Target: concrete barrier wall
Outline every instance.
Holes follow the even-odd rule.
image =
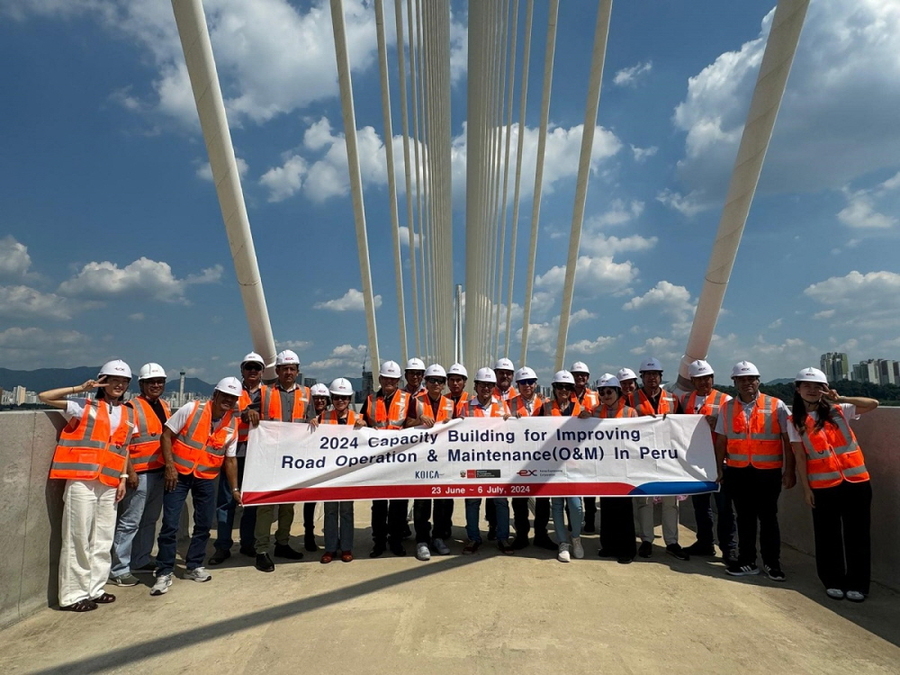
[[[0,413],[0,464],[2,468],[0,498],[0,628],[13,623],[40,609],[56,603],[63,481],[48,480],[49,467],[58,434],[64,423],[60,413],[44,411]],[[897,448],[900,437],[900,408],[877,410],[852,423],[866,456],[866,462],[872,477],[874,495],[872,515],[873,577],[876,581],[898,590],[900,586],[893,572],[900,568],[900,541],[896,535],[900,528],[900,461]],[[782,494],[780,518],[783,540],[801,551],[813,553],[813,540],[810,510],[803,503],[801,490],[797,488]],[[687,501],[684,521],[692,519]]]

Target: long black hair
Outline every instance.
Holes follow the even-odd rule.
[[[802,436],[806,431],[806,422],[808,415],[806,403],[801,396],[795,382],[795,391],[792,406],[792,415],[793,423],[798,432]],[[824,427],[826,422],[836,426],[836,424],[832,418],[832,404],[828,403],[824,398],[820,398],[818,402],[815,411],[818,417],[813,428],[817,431],[821,431]]]

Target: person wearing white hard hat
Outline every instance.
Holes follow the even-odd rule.
[[[621,564],[627,564],[632,562],[637,552],[634,520],[633,499],[625,497],[600,497],[600,548],[597,556],[614,558]],[[602,419],[625,419],[638,417],[637,412],[627,404],[627,399],[623,394],[618,378],[609,373],[605,373],[600,377],[597,390],[600,404],[592,413],[592,417]]]
[[[407,363],[404,372],[404,378],[406,383],[404,391],[414,396],[423,396],[426,390],[423,384],[423,378],[425,375],[425,364],[420,358],[410,358]]]
[[[505,420],[511,416],[507,404],[493,393],[498,380],[493,369],[485,367],[477,371],[474,378],[475,396],[467,401],[456,413],[456,417],[501,417]],[[465,498],[467,544],[463,548],[463,554],[475,554],[482,544],[480,529],[480,515],[481,499]],[[509,504],[505,498],[488,499],[495,503],[496,523],[496,535],[499,549],[506,554],[512,554],[514,550],[508,541],[509,533]]]
[[[569,563],[572,557],[579,559],[584,558],[584,551],[581,540],[581,533],[584,516],[582,497],[552,497],[551,507],[558,544],[558,561]],[[538,416],[559,416],[578,417],[583,409],[574,394],[575,385],[573,375],[568,371],[562,370],[555,373],[552,380],[553,399],[545,401],[536,414]],[[571,534],[566,526],[564,513],[568,509]]]
[[[757,565],[757,526],[759,534],[759,552],[762,558],[764,573],[773,581],[785,581],[785,576],[780,563],[781,541],[778,519],[778,501],[782,488],[791,489],[796,483],[795,459],[788,440],[789,413],[784,403],[779,399],[760,393],[760,374],[756,366],[748,361],[741,361],[732,368],[732,377],[738,396],[721,409],[715,430],[717,436],[715,446],[718,473],[717,482],[725,485],[733,500],[738,533],[738,559],[726,567],[726,572],[733,576],[757,575],[760,571]]]
[[[810,367],[800,371],[795,379],[795,392],[788,432],[806,502],[812,508],[817,572],[829,598],[837,600],[844,598],[854,602],[863,602],[870,591],[871,564],[870,515],[872,495],[869,473],[865,465],[863,453],[849,422],[878,407],[878,400],[862,397],[845,397],[829,387],[826,376],[821,370]]]
[[[504,357],[499,359],[495,362],[493,370],[495,374],[496,381],[493,394],[502,401],[507,401],[514,397],[518,394],[516,388],[512,386],[512,382],[515,369],[513,362],[509,359]]]
[[[468,400],[469,394],[465,390],[468,378],[468,373],[466,368],[460,363],[454,363],[447,371],[448,396],[454,403],[455,411],[459,410],[460,406]]]
[[[538,413],[544,403],[542,397],[536,393],[538,379],[534,370],[529,367],[523,367],[515,372],[515,383],[519,394],[507,402],[511,413],[515,418],[529,417]],[[529,545],[529,535],[531,528],[529,506],[529,497],[513,497],[512,503],[514,526],[516,534],[511,546],[518,551]],[[550,498],[540,497],[534,501],[534,544],[539,547],[557,551],[557,546],[546,533],[550,517]]]
[[[649,559],[652,554],[652,543],[655,537],[654,530],[654,504],[658,502],[662,504],[662,522],[663,536],[667,553],[680,560],[687,560],[689,557],[678,543],[678,496],[636,497],[638,522],[642,542],[638,550],[638,556]],[[661,388],[663,368],[659,360],[654,357],[650,357],[643,360],[639,368],[642,386],[631,394],[631,405],[637,412],[639,416],[651,416],[681,413],[680,403],[674,395]]]
[[[139,581],[132,571],[150,563],[150,557],[155,537],[156,524],[161,513],[163,494],[163,464],[160,443],[163,426],[171,414],[167,403],[161,398],[166,382],[166,371],[157,363],[147,363],[139,369],[138,384],[142,394],[125,403],[133,412],[135,426],[129,447],[129,477],[126,481],[126,494],[119,504],[115,536],[113,542],[110,582],[123,587],[138,585]]]
[[[325,550],[320,559],[321,564],[328,564],[338,557],[344,562],[351,562],[353,558],[354,518],[354,501],[343,501],[341,502],[324,502],[324,536]],[[330,395],[334,408],[321,412],[318,417],[319,423],[352,426],[356,429],[364,427],[363,417],[349,408],[354,393],[350,382],[345,378],[336,378],[327,388],[323,385],[314,385],[313,392],[320,386]]]
[[[259,390],[265,365],[263,357],[255,352],[249,352],[241,361],[242,388],[237,407],[239,413],[238,426],[238,441],[236,449],[236,464],[238,485],[242,484],[246,458],[246,449],[250,427],[258,425],[259,419],[258,409],[253,411],[250,407]],[[238,505],[227,481],[219,480],[216,510],[217,534],[214,544],[214,551],[207,564],[216,565],[231,557],[232,537],[234,521]],[[243,506],[239,524],[240,541],[239,546],[240,553],[249,557],[255,557],[255,535],[256,507]]]
[[[309,423],[314,428],[319,423],[320,419],[326,412],[331,404],[331,395],[328,386],[322,383],[317,383],[309,387],[311,403],[311,408],[309,416]],[[316,502],[305,502],[303,505],[304,549],[309,552],[316,552],[318,548],[315,539],[314,529]]]
[[[432,547],[439,555],[447,555],[450,551],[445,541],[451,537],[453,505],[453,499],[435,499],[433,503],[434,519],[433,532],[430,520],[432,515],[432,499],[415,499],[413,505],[413,517],[416,542],[416,559],[423,561],[430,560]],[[421,399],[421,422],[426,427],[432,427],[436,424],[446,424],[455,417],[455,405],[451,399],[442,394],[447,381],[447,373],[440,364],[431,364],[425,371],[424,378],[426,393]]]
[[[415,425],[419,417],[419,408],[416,397],[398,389],[402,372],[398,363],[389,360],[382,363],[379,370],[379,390],[368,397],[362,413],[367,426],[377,429],[400,429]],[[369,555],[373,558],[381,556],[388,548],[397,556],[406,556],[406,550],[402,542],[407,526],[408,500],[373,500],[371,522],[373,541],[373,547]]]
[[[284,350],[276,355],[275,368],[277,380],[273,385],[261,385],[250,409],[258,411],[261,420],[299,424],[308,423],[313,414],[310,398],[309,388],[298,384],[300,361],[296,353],[291,350]],[[276,505],[267,504],[257,507],[255,533],[256,569],[263,572],[273,572],[276,565],[268,553],[272,537],[271,530],[275,517]],[[290,535],[295,513],[294,504],[277,504],[277,525],[275,536],[274,556],[291,560],[303,559],[303,553],[290,546]],[[307,539],[317,548],[310,528]]]
[[[696,494],[691,496],[697,530],[697,541],[684,549],[689,555],[715,556],[714,541],[718,540],[723,562],[727,565],[735,561],[737,554],[736,529],[731,499],[725,487],[721,486],[719,492]],[[714,430],[721,408],[733,397],[714,389],[714,371],[708,362],[701,360],[695,360],[688,365],[688,374],[694,387],[694,391],[684,395],[681,400],[682,409],[685,414],[697,414],[704,415],[711,429]],[[714,539],[714,528],[712,504],[712,498],[715,499],[717,518],[716,536]],[[717,436],[712,430],[713,446]]]
[[[158,539],[156,579],[150,593],[153,597],[167,593],[173,582],[177,538],[181,516],[187,497],[191,496],[194,513],[191,541],[184,559],[186,568],[183,579],[206,583],[212,578],[203,565],[206,547],[215,514],[216,495],[215,484],[224,464],[224,476],[236,499],[240,503],[236,464],[237,426],[236,406],[242,390],[240,380],[227,376],[218,382],[210,400],[190,402],[179,409],[166,422],[161,440],[161,448],[165,465],[165,490],[162,523]]]
[[[576,361],[569,369],[574,379],[575,385],[575,397],[578,402],[587,413],[591,413],[600,404],[596,392],[588,387],[591,372],[585,362]],[[596,531],[595,523],[597,510],[596,505],[596,496],[586,496],[582,499],[584,503],[584,519],[583,532],[592,533]]]
[[[129,462],[128,447],[134,426],[133,411],[122,404],[132,376],[129,366],[119,359],[103,364],[96,379],[90,379],[80,385],[57,388],[39,393],[40,401],[62,411],[67,423],[61,432],[48,477],[65,481],[59,566],[59,602],[61,610],[85,612],[115,601],[115,596],[104,591],[111,568],[111,550],[116,526],[116,504],[125,496]],[[65,398],[95,390],[94,398]]]
[[[617,373],[617,378],[624,397],[631,408],[631,397],[637,389],[637,374],[629,368],[623,367]]]

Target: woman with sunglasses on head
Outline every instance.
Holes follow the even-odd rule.
[[[557,559],[561,562],[570,562],[572,555],[577,559],[585,557],[580,535],[584,518],[584,509],[581,497],[552,497],[551,505],[555,530],[559,544]],[[579,417],[583,410],[575,395],[575,379],[569,371],[562,370],[555,373],[552,380],[553,398],[543,403],[536,416],[564,416]],[[565,524],[565,507],[568,506],[571,535]]]
[[[813,510],[813,517],[817,571],[829,597],[836,600],[845,598],[855,602],[863,602],[869,591],[871,568],[870,515],[872,491],[862,451],[848,422],[878,407],[878,400],[861,397],[843,397],[829,387],[825,373],[811,366],[800,371],[795,379],[795,392],[788,432],[806,502]]]
[[[329,563],[337,557],[340,549],[340,559],[344,562],[350,562],[354,559],[352,553],[354,529],[354,501],[344,501],[340,502],[324,502],[324,528],[325,550],[319,561],[323,564]],[[318,423],[348,425],[357,430],[366,425],[362,416],[349,408],[353,393],[352,385],[346,378],[336,378],[328,388],[331,397],[332,409],[322,411],[316,418]]]
[[[315,428],[331,404],[331,396],[328,386],[322,383],[316,383],[310,387],[311,406],[308,412],[310,425]],[[309,552],[318,552],[314,531],[316,502],[307,502],[303,504],[304,549]]]
[[[89,380],[78,386],[69,386],[41,392],[38,396],[42,402],[63,411],[67,424],[61,433],[51,466],[50,479],[66,479],[59,565],[59,607],[66,611],[83,612],[97,609],[98,604],[112,603],[117,598],[103,590],[110,573],[112,548],[116,523],[116,504],[125,496],[128,473],[128,446],[134,429],[132,410],[122,405],[133,372],[123,360],[113,360],[103,365],[97,378]],[[66,400],[66,396],[88,392],[97,389],[94,399],[80,398]]]
[[[616,558],[619,563],[626,564],[632,562],[637,552],[635,538],[633,499],[626,497],[600,497],[600,549],[597,554],[601,557]],[[627,399],[624,395],[618,378],[606,372],[600,379],[597,390],[600,404],[593,412],[592,417],[605,419],[638,418],[637,411],[627,405]]]

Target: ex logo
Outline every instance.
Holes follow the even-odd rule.
[[[532,469],[522,469],[517,472],[517,475],[525,477],[530,476],[536,476],[536,470]]]

